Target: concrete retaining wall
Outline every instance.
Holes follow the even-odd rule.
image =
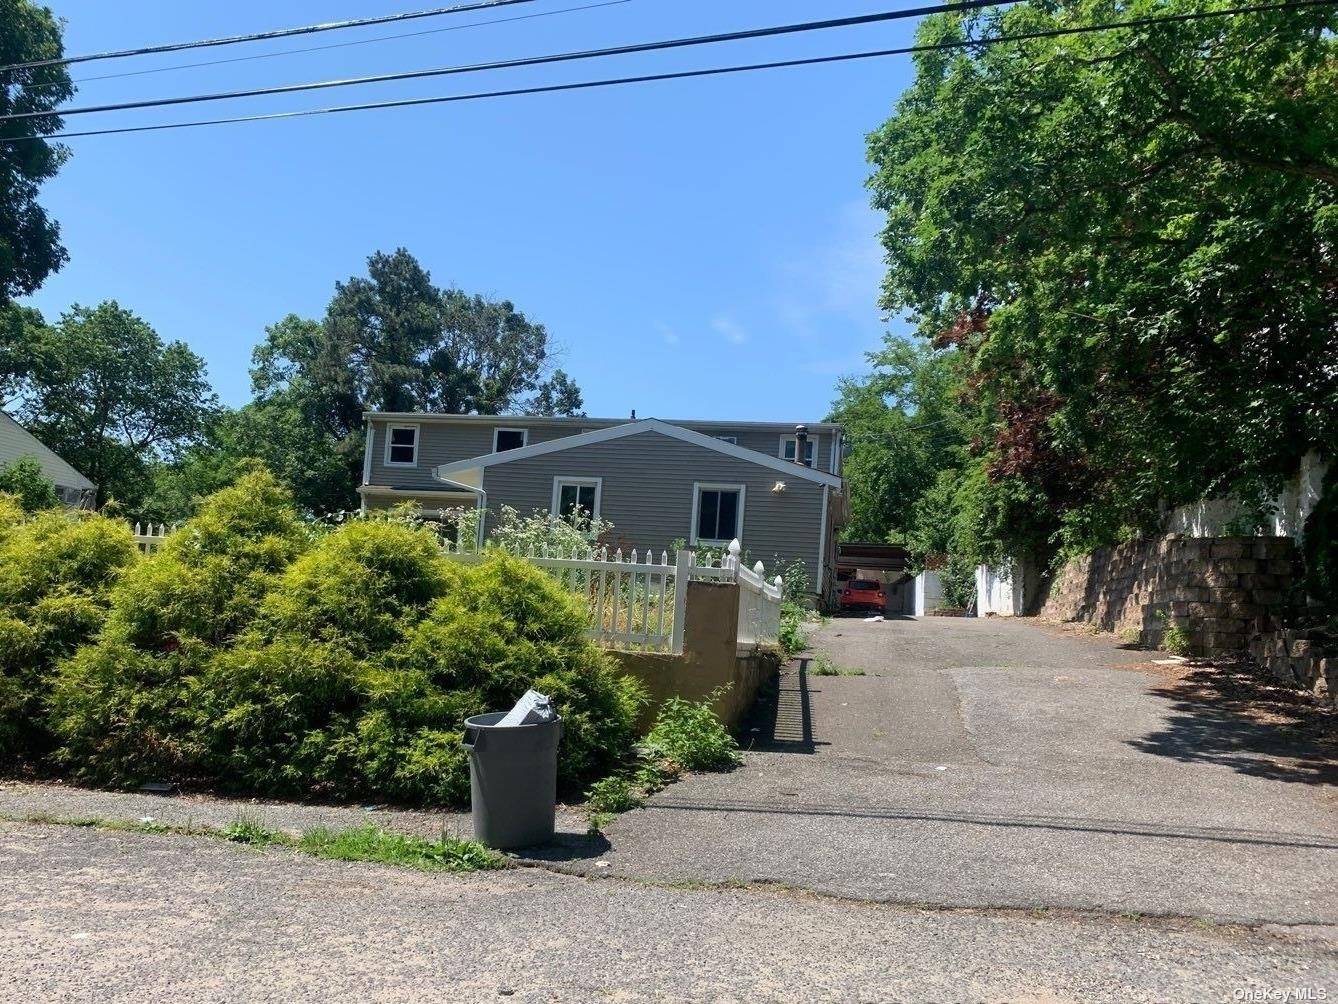
[[[762,683],[775,675],[781,662],[778,654],[763,649],[742,657],[737,653],[738,585],[734,583],[689,582],[687,591],[683,655],[617,651],[611,653],[622,671],[642,681],[652,698],[640,724],[645,729],[652,723],[660,705],[671,696],[700,701],[724,686],[714,702],[714,709],[728,727],[734,727],[753,704]]]
[[[1174,535],[1159,539],[1140,540],[1097,550],[1064,566],[1052,581],[1039,616],[1051,620],[1088,622],[1105,630],[1137,632],[1140,645],[1159,647],[1169,625],[1186,631],[1194,655],[1242,654],[1252,633],[1268,629],[1289,610],[1295,585],[1301,581],[1300,557],[1294,542],[1286,537],[1237,537],[1191,538]]]

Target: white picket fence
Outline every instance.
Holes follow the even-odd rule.
[[[152,523],[146,524],[135,523],[132,532],[136,544],[141,554],[147,555],[155,553],[160,549],[165,539],[172,530],[164,524],[158,524],[156,528]]]
[[[587,635],[605,647],[676,653],[682,653],[687,587],[690,581],[736,582],[739,586],[738,651],[743,652],[778,642],[783,584],[779,574],[768,582],[760,560],[751,570],[740,564],[741,544],[735,539],[724,554],[712,560],[700,561],[692,550],[677,550],[672,563],[668,552],[610,550],[606,547],[560,553],[548,547],[537,546],[516,555],[550,572],[568,588],[585,596],[590,610]],[[154,554],[173,530],[168,525],[134,524],[133,537],[142,554]],[[486,553],[459,548],[459,542],[443,541],[443,554],[454,560],[470,563],[482,561]]]
[[[568,588],[586,596],[590,613],[586,634],[605,647],[676,653],[683,652],[687,586],[690,581],[738,582],[739,588],[737,649],[741,652],[779,641],[782,577],[767,581],[760,561],[750,571],[740,563],[740,546],[736,539],[725,554],[710,562],[700,562],[693,550],[677,550],[672,564],[668,552],[610,550],[606,547],[560,554],[547,547],[536,547],[517,555],[557,576]],[[447,547],[443,551],[453,559],[470,563],[482,560],[485,554]]]

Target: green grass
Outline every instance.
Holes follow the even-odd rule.
[[[827,677],[842,676],[865,676],[864,670],[839,667],[824,653],[819,653],[810,663],[807,671],[810,675]]]
[[[451,837],[443,833],[439,839],[431,840],[387,830],[371,824],[345,830],[313,829],[299,836],[266,827],[256,819],[242,815],[222,829],[191,824],[170,824],[148,821],[85,817],[72,818],[37,813],[22,817],[2,817],[18,822],[91,828],[110,831],[206,837],[256,847],[284,847],[322,859],[371,862],[426,871],[466,872],[504,868],[508,864],[504,857],[476,842]]]

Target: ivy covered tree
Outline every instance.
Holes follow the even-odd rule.
[[[978,556],[1086,550],[1155,523],[1160,506],[1225,494],[1260,498],[1291,474],[1307,449],[1330,453],[1338,433],[1338,15],[1332,6],[1263,12],[920,53],[914,83],[869,142],[875,205],[887,213],[884,308],[912,315],[926,339],[961,353],[963,390],[981,428],[966,463],[946,470],[927,502],[940,509],[922,514],[929,525],[950,526]],[[954,42],[1226,7],[1224,0],[1077,0],[927,18],[919,33],[921,43]]]

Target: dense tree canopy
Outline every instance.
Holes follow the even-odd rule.
[[[887,213],[885,308],[913,315],[925,337],[960,354],[964,397],[981,424],[971,457],[939,478],[923,501],[930,524],[953,527],[978,557],[1085,549],[1152,524],[1161,504],[1231,493],[1258,498],[1294,471],[1300,454],[1338,442],[1338,126],[1338,14],[1330,7],[1261,13],[925,53],[917,56],[917,77],[886,124],[869,139],[875,204]],[[1033,2],[1002,10],[929,18],[919,40],[930,43],[1069,27],[1134,16],[1221,8],[1221,0],[1141,0],[1132,5],[1082,0],[1062,6]]]
[[[254,400],[238,410],[217,415],[200,444],[185,453],[180,462],[158,468],[143,514],[165,522],[191,514],[195,500],[230,483],[255,459],[279,477],[305,511],[323,514],[357,507],[366,410],[497,414],[508,411],[561,415],[579,414],[583,401],[578,386],[560,369],[548,376],[551,348],[548,333],[507,303],[434,286],[428,272],[405,250],[369,257],[367,275],[339,282],[322,321],[291,315],[271,326],[253,354],[252,381]]]
[[[164,342],[146,322],[111,300],[93,308],[75,306],[54,325],[34,328],[26,351],[14,368],[22,374],[18,398],[20,419],[38,437],[99,486],[99,496],[136,504],[147,491],[148,472],[155,461],[172,458],[202,435],[217,404],[206,378],[204,362],[180,341]]]
[[[0,143],[0,311],[14,297],[33,293],[51,273],[59,269],[68,256],[59,241],[59,227],[36,201],[40,185],[55,175],[68,156],[66,147],[40,139],[14,143]],[[63,55],[62,27],[50,10],[26,0],[0,0],[0,65],[47,60]],[[44,66],[6,71],[0,84],[0,115],[51,112],[72,95],[73,87],[65,66]],[[0,138],[12,136],[48,136],[60,130],[62,120],[54,114],[40,114],[34,118],[0,124]],[[0,325],[0,338],[6,334]]]

